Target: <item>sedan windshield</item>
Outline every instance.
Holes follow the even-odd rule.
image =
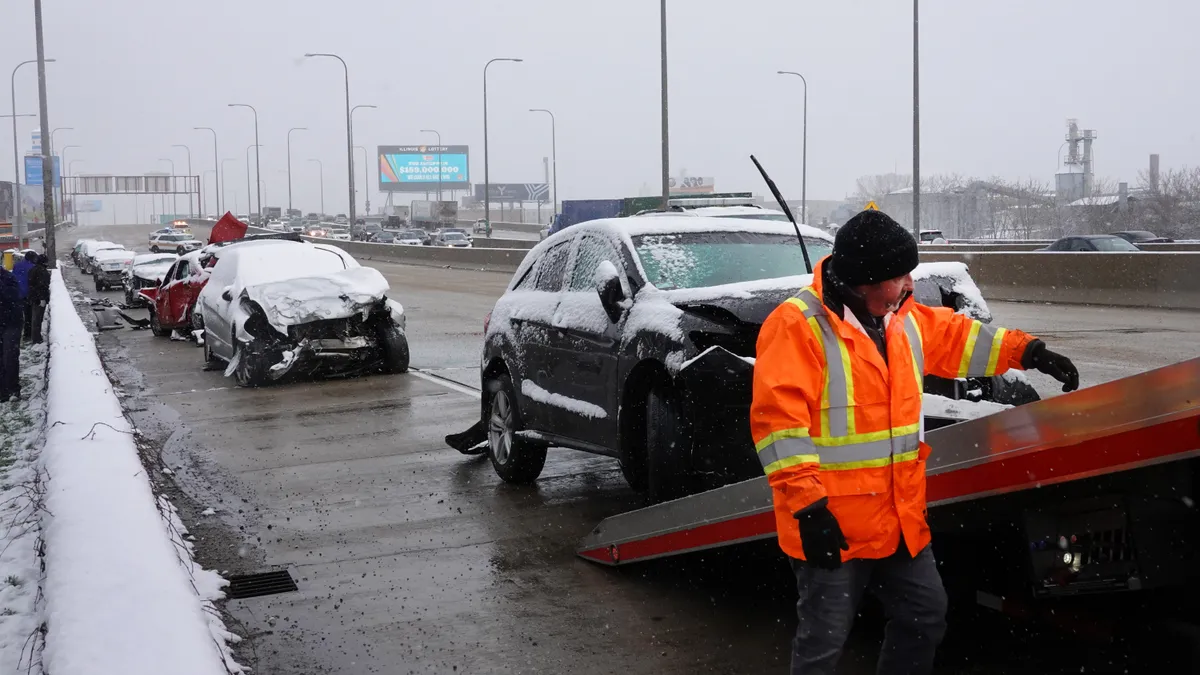
[[[464,240],[465,238],[461,233],[455,232],[447,232],[442,235],[443,240],[452,240],[450,241],[459,240]]]
[[[1139,252],[1140,250],[1131,243],[1120,237],[1113,236],[1111,237],[1099,237],[1091,239],[1091,242],[1095,247],[1097,251],[1112,252]]]
[[[749,281],[797,275],[806,273],[801,247],[794,236],[759,233],[733,232],[698,232],[661,235],[642,235],[633,237],[634,247],[650,282],[659,289],[698,288]],[[831,243],[813,238],[804,238],[812,264],[831,252]]]

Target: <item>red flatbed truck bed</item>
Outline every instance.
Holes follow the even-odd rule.
[[[1013,523],[1028,549],[1007,553],[1008,563],[1026,566],[1037,593],[1048,595],[1167,586],[1194,580],[1197,522],[1195,500],[1199,498],[1196,456],[1200,455],[1200,358],[934,430],[925,439],[934,448],[927,467],[927,501],[936,543],[939,529],[963,533],[974,527]],[[580,544],[578,555],[605,565],[619,565],[775,537],[775,522],[770,489],[764,476],[604,519]]]

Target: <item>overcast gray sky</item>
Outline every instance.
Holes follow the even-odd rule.
[[[526,62],[494,64],[489,77],[491,173],[492,182],[534,182],[542,179],[542,157],[550,154],[549,119],[527,109],[544,106],[557,114],[560,198],[635,196],[645,183],[656,187],[660,168],[658,3],[649,0],[590,3],[548,0],[329,3],[316,0],[100,1],[45,2],[45,33],[49,82],[51,127],[74,127],[57,135],[79,173],[133,174],[165,169],[167,156],[183,174],[187,158],[171,144],[190,145],[194,174],[213,167],[211,135],[191,128],[210,125],[219,133],[220,157],[227,158],[226,195],[246,210],[245,148],[254,142],[251,111],[225,107],[231,102],[253,103],[259,112],[265,204],[287,207],[285,132],[292,126],[311,129],[293,134],[293,200],[297,209],[318,209],[317,157],[324,163],[326,211],[346,212],[343,73],[335,60],[303,60],[306,51],[336,52],[349,63],[352,103],[380,106],[356,113],[356,141],[370,151],[372,208],[384,202],[376,186],[375,145],[433,142],[422,128],[440,129],[444,143],[470,145],[472,180],[483,180],[481,68],[489,58],[511,55]],[[1180,0],[992,1],[925,0],[922,4],[922,172],[1052,180],[1068,116],[1099,133],[1095,149],[1098,176],[1134,182],[1151,152],[1161,153],[1164,167],[1200,164],[1195,77],[1200,58],[1200,4]],[[715,176],[717,189],[764,191],[747,156],[757,154],[789,196],[800,196],[801,92],[800,80],[775,75],[778,69],[803,71],[809,82],[809,197],[835,200],[853,191],[856,176],[911,168],[911,3],[893,1],[673,0],[669,4],[670,103],[672,175]],[[0,73],[35,54],[31,0],[4,2],[5,40],[0,41]],[[36,112],[36,70],[26,66],[16,79],[17,112]],[[11,138],[7,131],[0,138],[0,177],[11,178]],[[18,120],[20,153],[27,151],[35,119]]]

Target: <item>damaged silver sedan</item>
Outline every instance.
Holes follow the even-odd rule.
[[[196,311],[203,329],[206,368],[221,368],[241,386],[257,387],[293,375],[354,375],[374,371],[396,373],[408,371],[409,355],[403,306],[388,297],[389,284],[377,270],[361,266],[351,255],[334,246],[280,240],[232,249],[220,258],[198,300]]]

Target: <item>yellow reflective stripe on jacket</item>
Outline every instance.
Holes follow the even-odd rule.
[[[905,332],[908,338],[913,357],[914,374],[917,382],[919,391],[923,391],[924,363],[923,344],[923,340],[921,336],[919,326],[914,315],[910,313],[906,317],[904,324]]]
[[[1006,331],[1005,329],[984,324],[978,321],[973,321],[968,336],[960,361],[958,377],[989,377],[995,374],[1001,348]]]
[[[879,441],[914,434],[919,430],[919,423],[912,424],[881,431],[834,437],[819,436],[811,438],[817,447],[834,447]]]
[[[809,438],[810,434],[809,429],[801,427],[797,428],[785,429],[773,432],[768,435],[756,443],[756,451],[760,452],[765,448],[773,443],[782,439],[797,438]]]
[[[849,470],[867,468],[876,468],[904,462],[916,460],[918,457],[918,451],[915,450],[904,453],[875,459],[840,463],[821,464],[820,471],[834,471]]]
[[[764,468],[764,472],[768,475],[782,469],[804,463],[819,463],[819,456],[813,443],[807,436],[806,430],[788,430],[792,431],[805,431],[803,436],[798,435],[780,437],[758,449],[758,456]]]

